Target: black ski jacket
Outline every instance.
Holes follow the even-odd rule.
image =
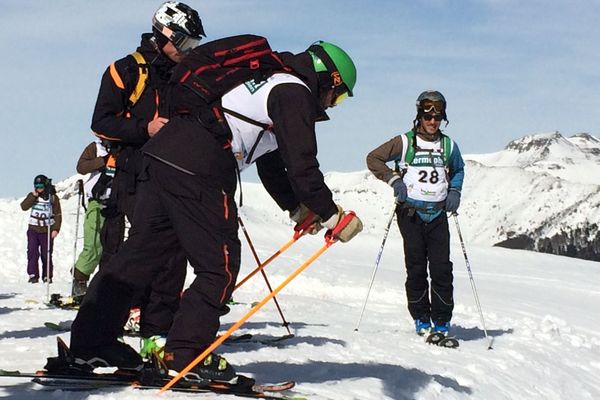
[[[137,50],[144,58],[148,67],[148,81],[143,93],[133,107],[129,107],[128,100],[138,80],[139,70],[137,62],[131,54],[118,60],[114,64],[118,77],[112,76],[110,66],[103,75],[93,115],[91,128],[97,136],[107,139],[120,145],[122,149],[117,160],[117,172],[114,185],[113,191],[116,197],[121,190],[126,190],[130,193],[135,192],[135,181],[141,170],[141,163],[142,155],[139,149],[149,138],[147,130],[148,123],[156,116],[169,116],[166,102],[167,96],[167,85],[172,69],[176,64],[158,50],[151,41],[152,34],[147,33],[142,35],[141,43]],[[120,79],[124,87],[122,90],[115,79]]]

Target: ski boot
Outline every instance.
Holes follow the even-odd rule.
[[[122,370],[139,371],[143,369],[144,365],[143,361],[139,354],[130,346],[122,342],[116,341],[109,345],[90,348],[84,348],[72,351],[74,356],[74,362],[78,365],[91,367],[92,369],[98,367],[116,367]]]
[[[124,330],[126,333],[131,335],[139,334],[140,330],[140,322],[141,312],[139,307],[131,308],[127,322],[125,323]]]
[[[226,359],[216,354],[211,353],[187,373],[184,377],[185,380],[195,382],[203,383],[211,381],[234,382],[237,377],[235,369],[228,363]],[[177,358],[171,352],[166,352],[164,359],[171,370],[179,371],[187,366],[187,363],[181,364],[177,362]]]
[[[431,322],[430,322],[428,318],[427,320],[423,319],[416,319],[415,322],[415,326],[416,332],[419,336],[423,336],[430,333],[432,328]]]
[[[152,354],[156,354],[160,358],[164,358],[164,347],[166,343],[166,337],[159,335],[155,335],[150,337],[145,338],[141,338],[140,343],[140,355],[142,358],[147,360],[151,358]]]
[[[434,324],[433,331],[433,332],[442,334],[444,336],[448,336],[449,334],[450,322],[447,322],[443,323],[438,323]]]

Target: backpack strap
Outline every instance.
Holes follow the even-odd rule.
[[[442,135],[441,141],[442,151],[442,156],[444,163],[445,166],[448,166],[450,157],[452,153],[454,146],[454,141],[449,137],[443,134]]]
[[[222,111],[233,116],[234,117],[239,119],[250,124],[263,128],[258,135],[256,140],[253,145],[248,154],[245,161],[247,164],[251,164],[253,156],[259,143],[263,136],[266,131],[272,130],[273,126],[268,124],[262,123],[237,112],[221,106]]]
[[[136,51],[130,55],[135,59],[138,66],[138,77],[134,88],[128,99],[128,108],[133,107],[137,102],[143,93],[147,83],[149,74],[148,71],[148,65],[141,53]],[[125,91],[125,85],[114,63],[109,66],[109,72],[113,81],[118,88]]]
[[[407,166],[414,158],[415,151],[413,146],[414,138],[414,134],[410,131],[400,135],[402,146],[401,155],[394,160],[395,164],[395,172],[405,171]]]
[[[272,129],[272,125],[267,124],[257,121],[237,112],[221,106],[221,110],[226,113],[232,115],[232,116],[250,124],[261,128],[264,130],[270,130]]]
[[[139,99],[144,91],[147,83],[149,74],[148,71],[148,66],[144,58],[140,52],[137,51],[131,54],[137,62],[138,68],[138,79],[136,83],[135,87],[133,91],[128,98],[130,107],[136,104]]]

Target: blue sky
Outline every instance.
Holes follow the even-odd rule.
[[[421,91],[432,88],[442,91],[447,99],[450,124],[445,131],[457,141],[463,153],[483,153],[501,150],[509,141],[527,134],[558,130],[566,136],[585,131],[599,137],[600,113],[593,108],[600,102],[599,1],[505,0],[320,1],[304,0],[296,2],[267,0],[198,1],[188,0],[188,4],[199,11],[209,39],[244,33],[265,35],[275,50],[301,52],[314,40],[328,40],[344,48],[354,58],[359,73],[354,97],[330,112],[331,121],[318,124],[319,158],[323,171],[351,171],[365,169],[364,156],[380,143],[410,128],[415,114],[414,101]],[[102,73],[110,63],[136,49],[141,33],[149,31],[151,16],[161,1],[2,0],[3,12],[0,39],[0,136],[3,144],[0,172],[0,197],[21,197],[31,190],[33,177],[41,172],[53,178],[55,182],[74,174],[76,162],[84,147],[92,141],[90,122]],[[254,180],[252,172],[245,179]]]

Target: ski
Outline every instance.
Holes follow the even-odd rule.
[[[44,322],[44,326],[52,330],[60,332],[66,332],[70,331],[72,322],[74,322],[71,320],[67,320],[69,321],[61,321],[57,323],[46,321],[48,322]]]
[[[91,372],[83,373],[53,373],[43,370],[35,372],[27,372],[0,370],[0,377],[25,378],[32,378],[32,382],[58,390],[77,391],[92,390],[113,387],[132,387],[140,389],[160,389],[171,380],[171,376],[157,376],[155,369],[149,369],[139,373],[119,370],[113,373],[95,373]],[[230,394],[245,397],[288,399],[288,396],[271,396],[267,393],[276,393],[290,390],[295,386],[295,382],[290,381],[274,384],[256,384],[253,379],[239,374],[235,379],[236,383],[226,382],[206,381],[202,382],[182,380],[171,389],[177,391],[204,393],[211,392],[223,394]]]
[[[62,309],[73,310],[78,310],[80,305],[81,297],[77,300],[72,297],[73,296],[63,297],[59,292],[51,294],[49,303],[44,303],[48,306]]]
[[[155,355],[140,371],[126,370],[119,370],[108,373],[96,373],[87,368],[83,369],[75,363],[75,359],[62,339],[57,338],[58,346],[58,357],[50,357],[44,371],[27,372],[0,370],[0,377],[29,378],[35,383],[58,390],[66,390],[81,391],[117,387],[132,387],[140,389],[160,389],[173,378],[168,374],[168,369],[162,360]],[[229,394],[242,397],[273,399],[292,399],[281,392],[291,389],[296,385],[292,380],[272,385],[266,384],[256,384],[255,379],[238,374],[233,380],[226,382],[203,380],[181,380],[173,386],[170,390],[187,392]]]
[[[427,343],[439,346],[439,347],[452,348],[459,348],[459,341],[454,337],[450,337],[446,336],[442,333],[438,332],[435,332],[428,334],[425,340]]]
[[[292,389],[296,384],[292,381],[275,384],[252,384],[254,380],[238,374],[237,379],[238,383],[208,381],[204,382],[188,381],[182,380],[168,390],[180,392],[229,394],[241,397],[275,399],[300,399],[296,397],[290,397],[280,392]],[[84,391],[118,387],[132,387],[136,389],[153,390],[160,389],[170,381],[171,377],[155,378],[153,382],[145,382],[138,380],[133,376],[126,378],[116,376],[112,377],[107,374],[100,376],[64,376],[48,374],[34,376],[32,381],[43,386],[57,390],[72,391]]]
[[[229,338],[222,344],[226,345],[230,345],[247,343],[251,343],[267,345],[276,345],[287,340],[296,337],[292,334],[288,334],[276,337],[266,338],[262,338],[264,339],[254,337],[252,334],[243,334],[243,335],[232,337],[234,338]]]
[[[48,321],[44,322],[45,327],[54,331],[61,332],[68,332],[71,330],[71,326],[74,320],[67,320],[65,321],[61,321],[57,323],[56,322]],[[123,334],[124,336],[133,337],[138,337],[140,336],[138,331],[132,331],[124,328]]]

